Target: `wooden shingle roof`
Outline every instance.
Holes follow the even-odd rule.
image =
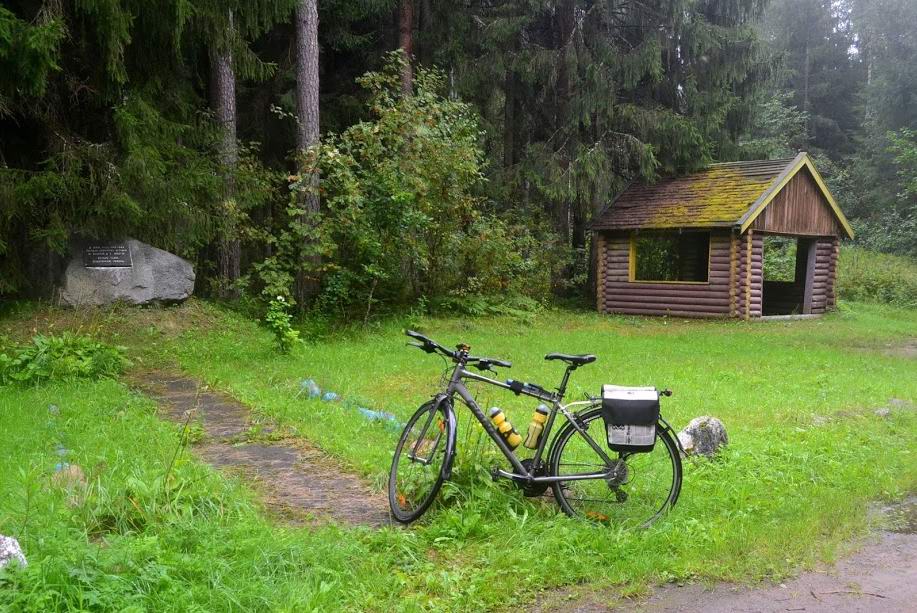
[[[662,180],[652,185],[632,183],[596,217],[592,225],[593,230],[662,229],[690,228],[735,227],[743,233],[785,184],[803,168],[808,168],[848,236],[853,237],[852,229],[805,152],[791,159],[748,161],[714,164],[705,170],[690,175]]]

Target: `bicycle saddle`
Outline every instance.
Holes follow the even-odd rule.
[[[556,353],[551,353],[546,355],[544,359],[549,361],[554,360],[560,360],[573,365],[579,366],[591,363],[597,360],[596,355],[587,354],[575,355]]]

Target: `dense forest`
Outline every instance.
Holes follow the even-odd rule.
[[[198,272],[198,293],[251,303],[280,296],[301,307],[334,316],[367,318],[390,309],[512,310],[555,296],[590,296],[590,217],[628,182],[687,172],[714,161],[786,157],[809,150],[857,230],[857,241],[874,250],[917,256],[917,2],[910,0],[225,0],[5,0],[0,15],[0,295],[41,295],[75,237],[136,237],[191,259]]]

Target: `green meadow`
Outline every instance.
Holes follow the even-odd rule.
[[[513,361],[505,376],[554,387],[563,369],[542,359],[550,351],[596,353],[600,360],[575,372],[567,398],[597,394],[602,383],[667,387],[675,393],[663,403],[663,415],[677,430],[698,415],[714,415],[726,423],[731,443],[715,460],[687,460],[679,505],[647,531],[628,531],[567,518],[548,499],[528,500],[510,483],[490,481],[489,468],[502,461],[461,406],[458,435],[460,450],[454,475],[425,519],[409,527],[290,526],[271,514],[245,482],[221,475],[194,459],[179,427],[157,419],[153,403],[114,380],[0,386],[0,492],[0,532],[20,539],[30,566],[0,574],[0,607],[12,610],[499,610],[534,603],[540,593],[571,585],[616,589],[622,595],[641,594],[657,582],[776,579],[842,555],[875,524],[869,506],[917,492],[917,363],[914,356],[917,311],[845,302],[838,312],[816,320],[756,323],[610,317],[582,311],[545,310],[526,322],[507,318],[413,318],[327,332],[282,355],[268,331],[240,314],[196,300],[177,308],[76,312],[22,305],[9,309],[0,322],[8,346],[34,334],[74,330],[124,348],[135,369],[180,370],[230,394],[324,450],[382,490],[398,433],[362,418],[353,405],[385,410],[404,420],[439,388],[446,363],[405,345],[404,327],[416,328],[445,345],[467,342],[474,353]],[[526,425],[534,404],[496,388],[472,387],[482,407],[501,406],[520,428]],[[53,475],[62,458],[83,468],[86,485],[76,488]],[[301,393],[302,380],[311,379],[349,402],[321,402]]]

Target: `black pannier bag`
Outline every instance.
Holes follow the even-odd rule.
[[[622,452],[649,452],[654,448],[655,440],[656,424],[660,414],[659,393],[654,387],[627,387],[611,385],[602,385],[602,411],[607,433],[607,443],[611,450]]]

